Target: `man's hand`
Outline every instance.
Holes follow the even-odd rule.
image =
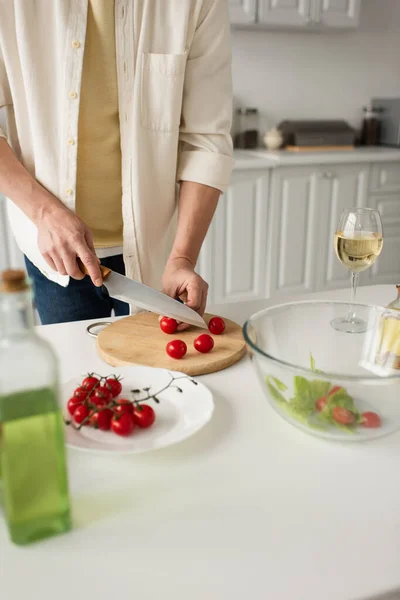
[[[195,272],[194,267],[188,259],[184,258],[170,258],[166,266],[162,280],[164,293],[173,298],[181,298],[188,306],[196,311],[202,316],[205,310],[207,300],[208,288],[208,284]],[[179,332],[185,329],[189,326],[182,323],[178,327]]]
[[[38,231],[38,246],[47,263],[53,270],[57,271],[62,275],[68,275],[75,279],[83,279],[84,275],[77,264],[77,257],[82,260],[95,286],[102,286],[102,278],[99,266],[99,261],[95,252],[91,232],[82,220],[66,207],[59,203],[47,210],[42,210],[35,221]]]

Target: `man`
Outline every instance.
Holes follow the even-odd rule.
[[[9,200],[9,217],[18,245],[25,254],[28,272],[34,281],[36,304],[43,324],[109,316],[113,308],[118,316],[129,312],[127,304],[113,301],[104,291],[98,262],[183,300],[202,315],[206,305],[207,285],[195,271],[197,258],[221,192],[227,188],[232,168],[230,41],[227,0],[111,0],[0,0],[0,107],[6,107],[8,140],[0,129],[0,190]],[[81,259],[91,276],[84,278],[76,259]]]

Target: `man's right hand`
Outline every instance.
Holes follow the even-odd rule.
[[[68,275],[75,279],[81,279],[85,276],[79,268],[77,261],[78,257],[85,266],[95,286],[102,286],[102,278],[99,266],[99,261],[96,255],[90,230],[80,218],[59,202],[47,209],[41,211],[35,220],[38,231],[38,246],[48,265],[62,275]]]

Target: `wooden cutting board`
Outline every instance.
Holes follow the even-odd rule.
[[[246,352],[246,347],[240,326],[230,320],[224,319],[226,326],[225,332],[221,335],[213,335],[215,346],[208,354],[201,354],[194,349],[193,342],[195,338],[206,330],[193,327],[188,330],[169,335],[162,332],[159,325],[158,316],[152,313],[141,313],[116,321],[102,330],[97,337],[97,349],[100,356],[104,361],[113,366],[137,364],[180,371],[192,376],[201,375],[222,370],[238,362]],[[168,342],[174,339],[181,339],[187,344],[188,350],[186,356],[179,360],[173,359],[168,356],[165,349]],[[212,315],[205,315],[206,323]]]

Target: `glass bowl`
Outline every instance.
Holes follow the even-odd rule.
[[[350,306],[344,302],[304,301],[273,306],[253,315],[244,325],[243,332],[266,397],[276,412],[288,422],[304,431],[324,438],[343,441],[361,441],[379,437],[400,429],[400,311],[386,309],[378,306],[355,304],[353,308],[356,316],[366,321],[366,331],[361,333],[346,333],[335,330],[331,324],[333,319],[347,315]]]

